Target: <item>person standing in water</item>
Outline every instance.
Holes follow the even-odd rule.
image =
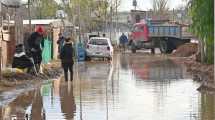
[[[62,68],[64,69],[64,73],[65,81],[68,81],[68,72],[70,72],[70,79],[72,82],[73,78],[73,66],[74,62],[73,59],[74,55],[74,51],[72,42],[71,38],[65,38],[65,43],[61,50],[60,55],[61,62],[62,64]]]

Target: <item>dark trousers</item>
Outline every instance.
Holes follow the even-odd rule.
[[[73,78],[73,63],[62,63],[62,66],[64,70],[64,73],[65,81],[68,81],[68,72],[70,72],[70,79],[72,82]]]

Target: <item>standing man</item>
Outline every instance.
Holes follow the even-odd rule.
[[[106,37],[106,34],[104,33],[103,32],[102,37]]]
[[[28,49],[27,51],[29,55],[30,56],[32,57],[38,74],[40,70],[40,66],[42,61],[42,52],[43,40],[44,28],[41,27],[43,26],[38,26],[36,29],[36,31],[32,33],[27,41]]]
[[[58,46],[58,53],[60,54],[62,47],[63,49],[64,42],[64,38],[62,34],[63,33],[59,33],[58,35],[59,37],[57,42]]]
[[[60,57],[61,61],[63,69],[64,69],[64,73],[65,81],[68,81],[68,72],[70,72],[70,79],[72,82],[73,78],[73,68],[74,60],[73,62],[74,52],[71,38],[65,38],[65,43],[62,49],[61,48]]]
[[[124,52],[125,51],[127,43],[128,43],[128,39],[124,33],[123,32],[119,39],[120,47],[121,49],[122,47]]]

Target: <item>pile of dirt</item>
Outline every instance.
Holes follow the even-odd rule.
[[[187,71],[192,73],[193,75],[194,73],[194,77],[195,79],[193,80],[202,81],[213,81],[214,79],[214,65],[212,64],[213,65],[204,64],[197,62],[190,61],[186,61],[185,63],[187,67]]]
[[[0,86],[3,87],[12,87],[16,85],[23,84],[27,81],[33,80],[38,81],[52,79],[59,77],[62,73],[62,69],[60,67],[60,63],[58,62],[53,62],[49,64],[43,66],[43,73],[37,74],[39,75],[34,75],[22,72],[10,71],[12,72],[6,72],[2,74],[2,80],[0,82]]]
[[[185,61],[185,65],[187,66],[187,71],[191,73],[193,76],[193,80],[197,81],[202,83],[202,84],[198,90],[202,90],[203,89],[207,91],[215,91],[214,74],[214,64],[208,65],[209,64],[204,64],[197,62],[193,60],[187,60],[189,61]]]
[[[214,64],[208,65],[209,64],[204,64],[200,62],[200,53],[198,51],[198,44],[196,43],[188,43],[181,46],[172,54],[170,55],[174,58],[175,57],[180,57],[183,59],[176,58],[184,62],[187,68],[187,71],[192,74],[193,78],[193,80],[201,82],[202,84],[199,90],[203,88],[207,88],[208,91],[209,89],[215,91],[214,74]]]
[[[176,51],[171,54],[171,56],[178,57],[188,57],[193,55],[197,53],[198,49],[198,44],[196,43],[186,43],[186,44],[179,46],[176,50]]]

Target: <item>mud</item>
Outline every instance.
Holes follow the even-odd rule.
[[[34,83],[40,81],[52,79],[58,78],[62,73],[62,71],[60,67],[60,63],[56,61],[46,65],[43,65],[43,73],[37,74],[39,75],[34,75],[26,73],[13,72],[5,73],[2,74],[2,80],[0,82],[0,92],[10,90],[15,88],[19,88],[21,86],[27,86],[32,81]]]
[[[196,43],[189,43],[185,44],[176,49],[176,51],[169,56],[174,57],[179,57],[177,61],[180,60],[184,62],[181,62],[187,66],[187,71],[191,73],[193,77],[193,80],[197,81],[202,83],[198,90],[202,91],[203,90],[209,91],[213,91],[215,92],[214,74],[214,64],[210,65],[200,63],[200,55],[198,52],[198,44]],[[182,57],[182,59],[179,58]]]
[[[200,87],[197,89],[201,91],[203,90],[206,91],[213,91],[215,94],[215,90],[214,75],[214,65],[212,64],[213,65],[204,64],[197,62],[193,60],[188,60],[184,62],[187,67],[187,71],[191,73],[193,76],[193,80],[197,81],[202,83]]]

